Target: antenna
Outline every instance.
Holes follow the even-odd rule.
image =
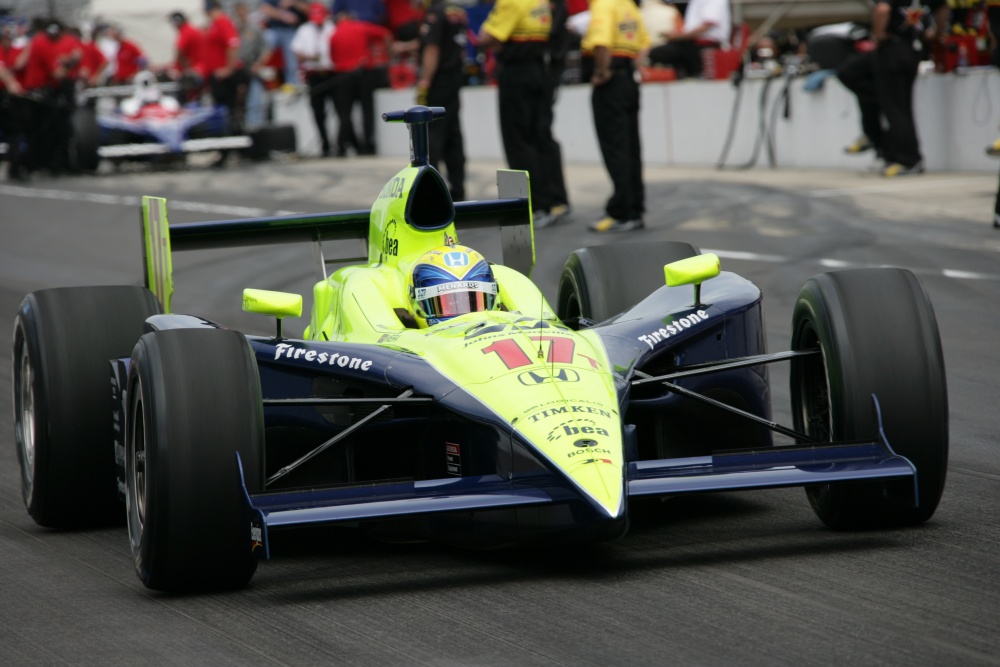
[[[411,166],[415,167],[427,165],[429,161],[429,146],[428,127],[429,123],[445,116],[446,112],[445,107],[429,107],[418,105],[402,111],[394,111],[383,113],[381,118],[386,122],[405,122],[410,132],[410,153]]]

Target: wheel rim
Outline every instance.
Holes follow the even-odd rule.
[[[130,504],[128,515],[130,523],[134,519],[136,523],[132,532],[137,537],[141,535],[144,523],[146,499],[146,452],[145,429],[142,400],[136,399],[133,403],[131,414],[131,429],[129,441],[128,472],[128,500]]]
[[[22,470],[22,477],[26,494],[26,500],[30,500],[30,491],[34,477],[36,442],[35,417],[34,382],[33,369],[28,354],[27,345],[22,339],[17,367],[15,395],[17,420],[16,427]]]
[[[830,392],[826,369],[825,357],[822,353],[799,360],[799,402],[798,406],[802,427],[806,434],[820,442],[832,442]],[[814,329],[807,324],[803,330],[797,349],[805,350],[819,347],[818,337]]]
[[[568,294],[565,294],[562,300],[561,309],[562,315],[561,319],[566,322],[571,322],[579,319],[582,315],[579,300],[575,291],[570,290]]]

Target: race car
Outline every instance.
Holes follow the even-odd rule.
[[[74,131],[73,154],[75,165],[82,171],[95,171],[102,159],[121,160],[147,160],[207,151],[242,150],[254,157],[267,157],[271,151],[290,153],[295,151],[295,136],[293,127],[267,127],[247,133],[234,131],[227,107],[194,103],[182,104],[167,92],[176,89],[176,84],[158,82],[155,74],[149,71],[140,71],[131,86],[90,89],[86,93],[96,104],[80,106],[73,116]]]
[[[474,546],[606,540],[626,534],[631,499],[703,492],[802,485],[819,519],[834,529],[918,524],[932,517],[943,490],[948,453],[947,395],[938,327],[928,296],[912,273],[903,269],[846,270],[817,275],[806,282],[795,301],[790,351],[766,352],[762,292],[747,279],[721,269],[719,258],[681,242],[602,245],[573,251],[562,270],[554,309],[531,279],[535,248],[528,178],[524,172],[498,171],[498,200],[454,203],[440,174],[427,163],[427,125],[446,111],[419,106],[383,115],[385,120],[408,124],[412,161],[385,184],[370,210],[168,225],[165,200],[146,196],[143,205],[145,287],[62,288],[29,293],[16,315],[13,345],[14,411],[24,499],[31,517],[44,526],[70,527],[126,517],[135,567],[143,585],[163,591],[239,588],[248,583],[279,530],[337,522],[384,534]],[[243,309],[275,320],[275,335],[249,335],[171,308],[173,250],[303,241],[315,243],[318,271],[309,323],[301,339],[283,336],[282,321],[302,314],[302,296],[250,287],[242,293]],[[776,362],[790,362],[792,426],[772,420],[767,368]],[[458,239],[469,228],[498,228],[504,261],[492,263]],[[331,259],[327,249],[367,242],[365,257]]]

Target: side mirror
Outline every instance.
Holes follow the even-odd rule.
[[[242,309],[247,312],[274,316],[277,320],[277,339],[282,338],[282,321],[284,317],[301,317],[303,300],[301,295],[281,292],[246,288],[243,293]]]
[[[700,290],[702,282],[719,275],[721,269],[719,257],[713,253],[708,253],[677,261],[664,266],[664,273],[666,285],[671,287],[691,284],[695,285],[695,306],[700,305]]]

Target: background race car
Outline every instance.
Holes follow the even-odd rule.
[[[237,131],[227,108],[193,102],[183,105],[173,96],[168,93],[177,89],[176,83],[159,83],[153,73],[145,71],[136,74],[134,86],[91,89],[85,92],[89,103],[78,108],[74,115],[74,153],[77,167],[82,171],[95,171],[103,158],[118,161],[182,156],[198,152],[240,150],[253,159],[265,159],[273,153],[295,153],[296,143],[294,128],[289,126],[259,128],[246,133]]]

